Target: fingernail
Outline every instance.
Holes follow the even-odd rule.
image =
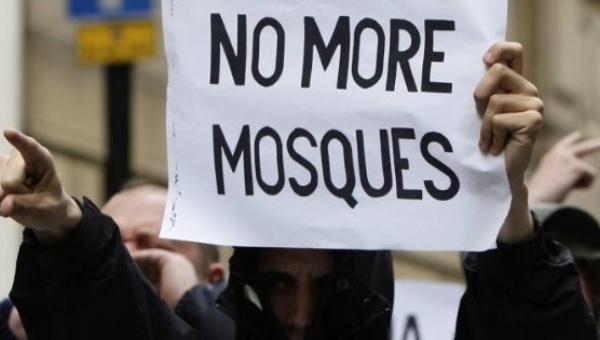
[[[495,146],[491,148],[491,153],[496,156],[500,154],[501,153],[501,149],[499,147]]]
[[[493,56],[491,52],[487,52],[484,56],[484,61],[488,63],[492,63],[493,61]]]
[[[481,150],[485,152],[488,151],[487,148],[487,143],[483,143],[485,142],[482,140],[479,141],[479,146]]]

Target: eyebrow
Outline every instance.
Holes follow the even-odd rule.
[[[276,270],[269,270],[267,271],[258,273],[258,277],[263,281],[272,280],[276,280],[295,281],[297,280],[295,276],[294,276],[288,272]]]
[[[295,276],[288,272],[279,270],[267,270],[269,271],[259,272],[258,275],[259,280],[264,283],[268,281],[276,281],[274,280],[281,281],[296,282],[299,280]],[[332,273],[325,273],[313,278],[313,282],[321,282],[325,280],[329,277],[331,277]]]

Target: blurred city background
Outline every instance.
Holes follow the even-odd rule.
[[[84,22],[73,20],[67,9],[67,1],[8,0],[4,2],[0,17],[0,128],[15,126],[30,134],[49,147],[54,156],[67,191],[77,197],[87,196],[101,206],[112,187],[107,182],[106,169],[115,165],[135,177],[165,183],[167,178],[165,135],[165,113],[167,72],[164,57],[160,24],[160,0],[155,0],[150,18],[153,29],[154,56],[136,62],[129,68],[82,64],[77,52],[82,43],[81,30]],[[509,40],[519,41],[525,46],[526,54],[525,74],[538,86],[546,105],[545,124],[533,161],[534,166],[542,153],[561,137],[577,129],[587,137],[600,137],[600,0],[514,0],[510,2],[509,23]],[[396,275],[400,277],[460,282],[463,278],[457,253],[395,252]],[[127,146],[110,149],[109,142],[124,136],[109,137],[108,98],[115,95],[110,84],[121,84],[128,76],[132,77],[130,97],[120,98],[116,93],[117,107],[130,100],[128,138],[123,139],[129,148],[128,164],[119,160]],[[7,220],[0,220],[0,296],[6,296],[12,284],[16,256],[22,228]],[[583,207],[600,220],[600,183],[596,182],[592,188],[569,196],[568,203]],[[113,112],[123,128],[127,121],[127,112]],[[600,156],[593,156],[589,162],[600,167]],[[0,145],[0,152],[5,153],[10,149],[4,140]],[[139,26],[142,37],[149,26]],[[224,261],[228,258],[229,249],[223,249]]]

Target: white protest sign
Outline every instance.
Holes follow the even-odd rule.
[[[463,285],[452,283],[443,283],[423,281],[397,280],[395,284],[395,299],[392,320],[392,340],[450,340],[454,339],[456,319],[460,301],[465,289]]]
[[[169,175],[169,202],[160,236],[227,245],[329,248],[382,248],[436,250],[481,249],[491,247],[508,209],[509,193],[502,157],[483,156],[478,148],[480,120],[476,112],[472,93],[485,71],[482,56],[493,43],[504,39],[506,16],[506,0],[368,0],[200,0],[192,1],[163,1],[163,22],[169,74],[167,116]]]

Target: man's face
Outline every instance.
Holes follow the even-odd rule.
[[[290,340],[300,340],[304,339],[307,329],[312,323],[315,303],[319,294],[319,280],[333,271],[333,257],[330,251],[324,250],[294,249],[266,249],[261,251],[258,272],[265,281],[265,288],[272,308],[278,320],[283,327]]]
[[[119,227],[122,240],[130,253],[139,250],[157,248],[179,253],[192,262],[201,281],[205,281],[207,276],[205,267],[201,260],[200,249],[196,243],[163,239],[158,237],[166,204],[166,190],[149,186],[143,186],[126,190],[113,196],[104,206],[102,211],[113,218]]]

